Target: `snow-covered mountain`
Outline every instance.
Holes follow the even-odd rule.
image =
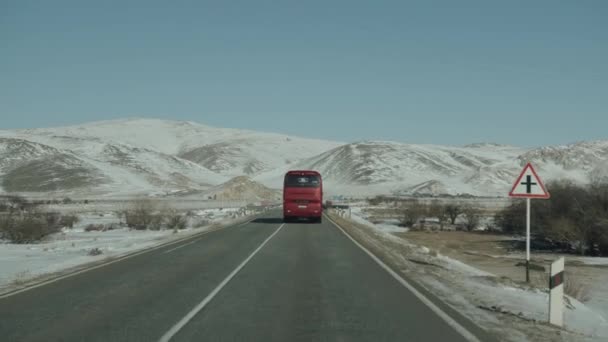
[[[144,149],[189,160],[226,177],[233,177],[245,174],[252,175],[262,172],[272,170],[304,158],[308,158],[340,145],[342,143],[301,138],[272,133],[263,133],[252,131],[211,127],[191,122],[172,121],[152,119],[125,119],[98,122],[76,126],[57,128],[21,130],[2,133],[16,136],[60,148],[74,149],[76,144],[89,141],[96,141],[113,145],[117,144]]]
[[[46,192],[58,190],[68,191],[72,189],[103,184],[107,181],[101,171],[94,166],[69,151],[63,151],[50,146],[26,140],[15,138],[0,138],[0,178],[2,186],[6,192]]]
[[[100,122],[68,127],[4,131],[0,131],[0,153],[3,158],[0,162],[0,186],[5,191],[27,192],[54,191],[116,195],[123,194],[170,192],[178,190],[202,190],[222,183],[233,177],[243,175],[254,175],[291,164],[302,158],[307,158],[339,145],[341,143],[293,137],[279,134],[232,129],[214,128],[190,122],[182,122],[148,119],[127,119]],[[42,166],[46,163],[63,163],[59,166],[43,168],[56,171],[44,173],[38,168],[24,168],[28,166]]]
[[[209,127],[195,123],[145,119],[125,119],[58,128],[0,131],[0,188],[6,192],[50,192],[107,195],[149,193],[205,193],[235,177],[245,175],[272,188],[281,188],[283,174],[290,169],[315,169],[323,173],[327,194],[349,194],[365,196],[380,193],[413,194],[466,193],[476,195],[504,195],[526,161],[532,161],[545,180],[569,178],[579,182],[587,182],[589,173],[608,174],[608,141],[581,142],[569,145],[530,149],[494,144],[473,144],[461,147],[374,141],[345,144],[337,142],[300,138],[279,134]]]
[[[461,147],[407,144],[388,142],[371,141],[343,145],[314,157],[303,160],[292,166],[297,169],[314,169],[321,172],[327,185],[329,194],[343,194],[359,196],[378,194],[470,194],[480,196],[505,196],[513,182],[527,161],[532,161],[545,181],[567,178],[582,183],[587,182],[590,171],[605,168],[608,163],[608,141],[589,142],[570,145],[529,149],[497,144],[474,144]],[[256,179],[268,185],[279,186],[285,169],[280,169],[258,176]]]

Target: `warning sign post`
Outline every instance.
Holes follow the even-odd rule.
[[[540,199],[547,199],[551,196],[546,189],[542,181],[531,164],[532,163],[527,163],[517,179],[509,193],[509,197],[518,198],[526,198],[526,282],[530,281],[529,273],[530,251],[530,216],[531,204],[530,200],[533,198]]]

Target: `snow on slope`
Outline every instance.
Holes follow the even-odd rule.
[[[23,151],[11,150],[0,163],[0,175],[15,171],[20,164],[19,160],[32,159],[42,164],[34,164],[24,171],[30,173],[48,164],[54,171],[48,175],[34,172],[33,179],[41,182],[52,176],[73,173],[75,180],[66,183],[84,187],[89,180],[91,189],[84,190],[110,193],[157,192],[169,192],[173,190],[198,191],[220,184],[234,177],[245,175],[272,188],[281,188],[283,174],[290,169],[317,169],[323,174],[328,194],[364,196],[376,194],[439,194],[443,193],[504,196],[525,162],[532,161],[545,180],[568,178],[580,183],[588,181],[590,172],[608,177],[608,141],[585,142],[576,144],[529,149],[486,143],[458,147],[434,145],[423,145],[376,141],[342,144],[337,142],[298,138],[279,134],[210,127],[190,122],[180,122],[149,119],[126,119],[59,128],[0,131],[0,137],[30,142],[32,146],[22,145]],[[27,157],[35,149],[54,149],[49,155],[62,155],[57,161],[68,160],[59,165],[49,164],[49,158],[42,156]],[[0,150],[8,143],[5,139],[0,145]]]
[[[530,151],[522,155],[518,158],[521,164],[529,161],[544,168],[550,174],[555,178],[560,178],[571,179],[578,182],[584,182],[588,181],[591,174],[607,179],[608,173],[608,140],[603,141],[598,141],[582,142],[574,144],[543,147]]]
[[[326,151],[342,144],[337,142],[307,139],[272,133],[264,133],[235,129],[215,128],[191,122],[184,122],[150,119],[126,119],[119,120],[96,122],[82,125],[56,128],[22,130],[14,132],[20,136],[63,148],[74,149],[74,138],[82,141],[95,140],[102,142],[127,145],[146,149],[192,161],[208,169],[227,177],[233,177],[243,175],[252,175],[271,170]]]
[[[28,136],[29,141],[16,138],[0,138],[0,152],[3,148],[13,158],[3,158],[2,169],[4,173],[2,179],[5,191],[24,192],[52,192],[50,191],[103,194],[107,193],[112,194],[147,193],[156,191],[189,188],[204,188],[225,181],[225,177],[214,173],[194,163],[158,152],[128,145],[107,143],[95,138],[44,136]],[[36,155],[30,151],[39,151]]]
[[[200,164],[214,171],[227,176],[252,175],[252,176],[292,164],[304,158],[308,158],[340,145],[340,143],[292,137],[274,134],[266,134],[242,132],[240,134],[229,139],[198,147],[182,153],[178,156]]]
[[[486,194],[508,183],[517,171],[516,158],[526,150],[514,147],[497,145],[478,145],[466,147],[455,147],[432,145],[420,145],[373,141],[344,145],[312,158],[304,160],[294,165],[295,168],[314,169],[322,172],[329,192],[343,192],[347,190],[364,193],[386,193],[391,191],[400,193],[417,192],[422,188],[431,189],[438,193],[461,193]],[[281,175],[285,170],[268,173],[256,178],[267,184],[277,184]],[[507,173],[504,173],[502,164],[508,164]]]
[[[461,147],[407,144],[392,142],[371,141],[344,145],[289,166],[298,169],[312,169],[320,171],[324,177],[327,193],[357,196],[392,193],[397,194],[469,194],[481,196],[505,196],[513,182],[527,161],[532,161],[543,178],[547,181],[566,178],[582,183],[588,182],[590,172],[594,171],[600,174],[608,174],[608,141],[602,141],[528,150],[511,146],[492,144],[474,144]],[[279,187],[283,175],[287,167],[260,175],[255,179],[269,186]]]
[[[183,122],[148,119],[122,119],[118,120],[103,121],[64,127],[18,130],[12,132],[20,136],[40,139],[44,141],[44,138],[66,138],[65,143],[60,147],[69,148],[74,146],[70,139],[75,138],[82,140],[94,139],[99,141],[116,143],[151,149],[166,154],[177,154],[189,138],[196,136],[204,136],[213,130],[208,127],[188,122]],[[57,139],[53,139],[56,143],[60,143]]]
[[[65,190],[105,183],[107,181],[101,171],[89,163],[68,151],[64,151],[45,145],[21,139],[0,137],[0,180],[3,190],[9,192],[27,191],[32,192],[46,192],[60,189]]]

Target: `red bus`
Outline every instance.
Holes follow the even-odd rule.
[[[315,171],[303,170],[301,171],[291,171],[287,172],[284,179],[283,200],[283,210],[284,220],[287,222],[300,218],[308,218],[315,222],[322,222],[323,187],[321,174]]]

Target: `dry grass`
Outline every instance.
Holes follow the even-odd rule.
[[[26,284],[31,280],[32,276],[30,272],[31,271],[26,270],[18,273],[15,275],[15,279],[11,282],[11,285],[20,287]]]
[[[202,228],[208,226],[213,222],[211,221],[203,218],[196,221],[195,222],[193,225],[194,228]]]
[[[580,277],[576,272],[572,271],[569,272],[566,270],[564,278],[564,293],[569,296],[583,303],[589,302],[591,299],[591,292],[589,286],[582,281]],[[549,289],[549,272],[530,272],[530,283],[535,287],[543,289]]]
[[[530,274],[530,284],[535,287],[541,289],[548,289],[549,285],[549,274],[545,272],[531,271]]]
[[[591,300],[591,292],[588,285],[584,284],[576,274],[575,272],[570,272],[566,271],[564,278],[564,293],[584,303]]]

